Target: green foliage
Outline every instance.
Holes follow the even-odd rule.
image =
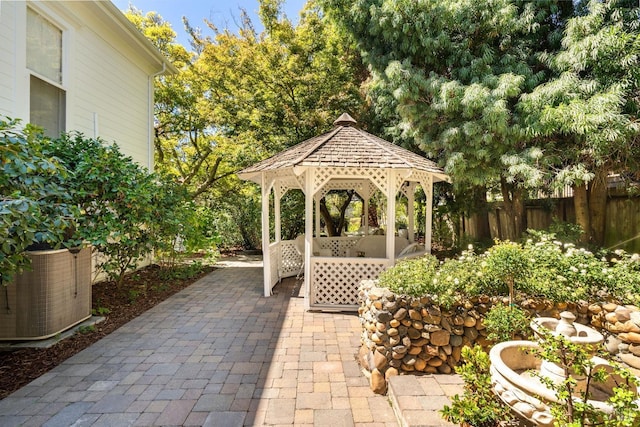
[[[154,248],[153,224],[158,215],[165,214],[155,206],[156,195],[161,193],[162,189],[145,169],[120,152],[116,145],[108,145],[100,139],[85,138],[81,133],[65,134],[49,143],[46,148],[47,153],[58,158],[71,171],[63,183],[82,213],[76,220],[74,239],[77,243],[88,242],[103,255],[98,262],[98,266],[120,285],[126,272],[136,267],[139,261],[150,254]]]
[[[73,226],[73,216],[78,213],[70,203],[69,196],[59,181],[68,175],[68,170],[54,157],[48,154],[45,150],[49,142],[42,132],[29,126],[21,128],[20,121],[0,118],[0,216],[0,234],[2,238],[0,245],[0,283],[6,284],[17,273],[29,265],[29,261],[24,251],[33,245],[45,244],[51,246],[59,246],[64,240],[65,236]]]
[[[252,249],[260,247],[260,203],[252,184],[241,183],[235,175],[236,171],[308,138],[330,129],[333,120],[346,110],[358,118],[366,108],[360,85],[367,75],[352,44],[323,14],[314,1],[308,2],[296,26],[282,14],[282,1],[260,1],[260,16],[265,31],[258,33],[247,15],[242,13],[238,29],[207,28],[210,36],[185,24],[192,37],[192,53],[175,42],[175,31],[155,12],[145,14],[131,7],[127,14],[128,18],[179,68],[179,74],[157,77],[155,91],[155,128],[156,169],[158,173],[184,187],[196,204],[214,212],[214,225],[222,246],[241,246]],[[300,228],[293,205],[283,204],[283,234],[289,236],[298,234]]]
[[[141,295],[145,295],[146,293],[146,285],[141,285],[136,289],[137,288],[132,288],[127,291],[127,296],[130,304],[135,304],[135,303]]]
[[[168,252],[175,254],[175,239],[179,235],[188,250],[214,249],[216,237],[208,227],[208,217],[200,212],[189,199],[185,189],[170,182],[162,182],[121,152],[116,145],[109,145],[99,139],[87,138],[78,133],[64,134],[56,139],[49,139],[40,132],[29,127],[19,130],[17,121],[0,121],[0,150],[3,172],[0,178],[0,227],[5,237],[0,254],[0,271],[4,283],[28,263],[24,251],[34,244],[59,245],[74,247],[89,243],[101,254],[97,265],[120,285],[126,272],[134,268],[155,249],[161,254]]]
[[[512,242],[506,241],[504,242],[498,242],[485,253],[483,265],[488,276],[492,276],[507,284],[509,291],[509,300],[513,302],[514,290],[515,284],[520,284],[528,277],[530,268],[529,260],[522,248],[519,244]]]
[[[202,272],[204,267],[202,263],[198,261],[194,261],[188,264],[178,265],[174,265],[170,267],[162,269],[159,274],[159,277],[164,280],[175,279],[183,280],[184,279],[190,279],[198,275]]]
[[[111,312],[110,309],[105,307],[99,306],[98,308],[94,309],[92,309],[92,315],[96,316],[104,316],[110,313]]]
[[[203,252],[208,257],[214,257],[216,247],[220,240],[211,224],[212,211],[193,202],[183,186],[178,185],[171,180],[160,179],[158,191],[154,194],[153,203],[155,210],[155,214],[151,224],[154,243],[154,252],[163,264],[174,265],[181,259],[188,257],[197,252]]]
[[[491,277],[487,276],[482,264],[482,257],[477,255],[474,251],[474,247],[470,244],[467,250],[462,252],[458,258],[453,258],[445,260],[441,265],[439,270],[436,274],[436,281],[441,282],[443,287],[450,288],[469,296],[474,296],[484,294],[489,295],[493,295],[501,292],[504,293],[504,286],[501,287],[499,283],[492,281]]]
[[[229,192],[226,197],[219,200],[212,207],[213,214],[212,219],[212,227],[219,236],[222,247],[231,247],[239,245],[247,249],[252,249],[261,248],[261,204],[259,187],[255,185],[248,185],[238,188],[238,192]]]
[[[630,303],[636,305],[640,304],[640,254],[629,254],[622,250],[616,250],[610,261],[610,265],[602,270],[605,275],[606,288],[610,295],[621,301]]]
[[[559,383],[539,374],[534,373],[544,385],[553,391],[559,401],[551,405],[551,412],[556,420],[555,425],[559,427],[580,427],[588,425],[627,427],[637,426],[640,419],[638,414],[637,393],[635,389],[639,383],[638,379],[627,370],[611,361],[612,370],[607,370],[596,364],[592,358],[593,348],[579,344],[574,344],[564,336],[548,332],[543,334],[539,349],[532,351],[538,356],[559,366],[563,369],[565,379]],[[615,410],[610,415],[597,408],[589,401],[596,387],[604,383],[611,379],[615,384],[612,390],[612,395],[605,401],[611,404]],[[584,378],[583,387],[578,387],[578,377]]]
[[[549,233],[562,242],[567,243],[578,244],[582,240],[582,236],[584,233],[584,231],[580,225],[566,222],[562,222],[555,220],[549,227]],[[532,230],[531,230],[526,231],[531,234]]]
[[[481,295],[509,295],[509,282],[513,283],[516,294],[545,298],[555,302],[577,302],[583,300],[600,300],[606,297],[625,303],[640,304],[640,255],[617,250],[610,258],[553,239],[553,234],[535,233],[536,240],[531,239],[522,244],[510,242],[500,242],[481,255],[474,254],[472,247],[454,259],[448,259],[439,264],[430,258],[413,260],[400,263],[384,272],[380,277],[380,284],[388,287],[395,292],[412,296],[433,295],[442,304],[449,306],[457,299]]]
[[[638,136],[640,36],[637,2],[622,0],[589,1],[513,0],[484,1],[454,0],[450,1],[366,0],[351,2],[340,0],[321,0],[325,11],[354,37],[373,76],[366,87],[376,113],[386,121],[388,133],[396,141],[421,150],[426,155],[438,159],[453,179],[457,200],[477,186],[496,193],[502,198],[507,216],[506,232],[511,240],[519,238],[527,223],[521,212],[527,189],[546,190],[566,185],[583,188],[585,197],[577,198],[577,217],[586,234],[597,243],[603,231],[605,212],[597,205],[606,186],[600,184],[609,172],[632,172],[636,170],[640,158]],[[478,211],[483,201],[473,199]]]
[[[86,325],[82,325],[78,327],[78,333],[82,334],[83,335],[91,333],[96,331],[95,325],[91,325],[85,326]]]
[[[439,303],[446,305],[451,304],[455,289],[447,288],[445,281],[438,281],[436,277],[436,272],[439,265],[438,259],[430,255],[419,258],[400,261],[392,268],[388,269],[381,273],[379,280],[381,286],[387,287],[395,293],[407,295],[415,297],[426,295],[433,295]]]
[[[620,296],[612,287],[612,282],[607,276],[606,272],[610,267],[609,263],[583,248],[577,248],[572,244],[565,244],[556,240],[552,240],[550,236],[541,235],[538,241],[529,240],[524,244],[523,251],[530,260],[532,269],[526,285],[526,292],[531,295],[544,297],[554,301],[576,302],[582,299],[589,299],[602,292],[612,292],[612,296]]]
[[[529,326],[531,318],[528,312],[516,306],[509,306],[502,304],[498,304],[491,307],[485,316],[484,323],[488,333],[487,338],[496,342],[502,342],[517,339],[528,339],[531,335],[531,330]]]
[[[507,421],[509,417],[509,410],[492,391],[489,356],[481,347],[476,345],[472,348],[463,346],[462,353],[463,364],[454,369],[460,375],[465,383],[463,395],[453,395],[451,406],[445,405],[440,412],[447,421],[461,424],[465,423],[477,427],[494,427],[501,421]]]

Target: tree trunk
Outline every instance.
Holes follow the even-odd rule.
[[[588,197],[590,219],[589,240],[600,246],[604,246],[606,217],[607,191],[607,170],[603,168],[597,168],[594,179],[589,183],[589,193]]]
[[[335,236],[340,234],[336,233],[336,229],[333,218],[331,216],[329,211],[323,198],[320,203],[320,212],[321,216],[325,223],[326,231],[328,236]]]
[[[480,186],[472,190],[473,205],[471,213],[469,215],[468,228],[465,230],[466,234],[478,241],[491,241],[491,232],[489,223],[488,206],[486,195],[486,187]]]
[[[574,201],[574,205],[576,217],[576,222],[584,231],[580,239],[582,243],[589,243],[589,232],[591,229],[589,213],[589,208],[587,188],[585,183],[573,184]]]
[[[506,220],[505,229],[505,234],[504,239],[514,241],[519,239],[527,228],[527,212],[524,206],[524,199],[525,193],[524,189],[520,188],[508,183],[504,178],[500,178],[500,188],[504,202],[504,207]]]
[[[379,227],[379,224],[377,212],[377,204],[372,200],[369,201],[368,214],[368,223],[369,227]]]
[[[520,238],[527,229],[527,217],[525,205],[525,197],[526,193],[524,189],[520,188],[514,188],[512,191],[512,199],[514,215],[515,225],[515,230],[517,234],[516,238]]]
[[[320,213],[326,225],[327,233],[330,236],[340,236],[342,231],[345,227],[345,219],[346,211],[355,193],[352,189],[346,192],[346,198],[340,207],[339,206],[340,215],[337,221],[332,217],[326,205],[326,202],[324,198],[320,200]]]
[[[505,234],[503,237],[508,240],[515,241],[519,239],[525,231],[527,227],[526,209],[524,203],[526,194],[525,190],[507,182],[504,178],[501,178],[501,190],[503,197],[505,213]]]
[[[517,221],[518,214],[517,203],[514,199],[512,192],[512,186],[507,183],[505,179],[501,176],[501,191],[503,198],[504,215],[503,219],[504,227],[504,232],[503,239],[505,240],[516,241],[520,236],[518,233],[518,219]]]

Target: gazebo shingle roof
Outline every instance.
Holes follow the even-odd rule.
[[[410,168],[430,172],[445,177],[444,171],[432,161],[412,152],[353,126],[357,123],[348,114],[344,114],[335,121],[336,128],[329,132],[309,139],[271,157],[242,170],[237,174],[247,176],[262,172],[266,172],[292,168],[297,166],[375,168],[386,168],[399,169]]]

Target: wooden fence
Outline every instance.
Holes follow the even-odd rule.
[[[613,196],[608,199],[607,203],[605,233],[605,247],[611,249],[622,249],[634,253],[640,253],[640,197],[621,197]],[[526,203],[527,223],[527,228],[536,229],[546,229],[551,225],[554,219],[565,222],[575,222],[575,212],[572,198],[561,198],[557,199],[542,199],[530,201]],[[492,238],[501,239],[505,234],[504,224],[506,223],[506,216],[500,201],[492,204],[493,208],[489,211],[489,221]],[[473,225],[465,218],[465,230],[471,230]]]

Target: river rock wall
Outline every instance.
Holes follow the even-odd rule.
[[[427,296],[419,298],[396,295],[388,289],[377,286],[377,280],[362,281],[359,291],[359,315],[362,326],[361,346],[358,359],[361,365],[368,373],[371,389],[378,394],[386,393],[386,383],[389,377],[400,374],[419,373],[450,374],[460,361],[462,346],[477,344],[487,348],[493,343],[486,338],[487,332],[483,323],[484,315],[496,303],[506,301],[503,297],[478,296],[447,309],[440,307]],[[637,307],[619,305],[611,302],[590,304],[585,301],[577,304],[555,303],[541,299],[525,299],[516,302],[534,316],[558,318],[561,311],[570,311],[575,314],[579,323],[590,324],[605,334],[607,350],[628,366],[640,369],[640,311]]]

